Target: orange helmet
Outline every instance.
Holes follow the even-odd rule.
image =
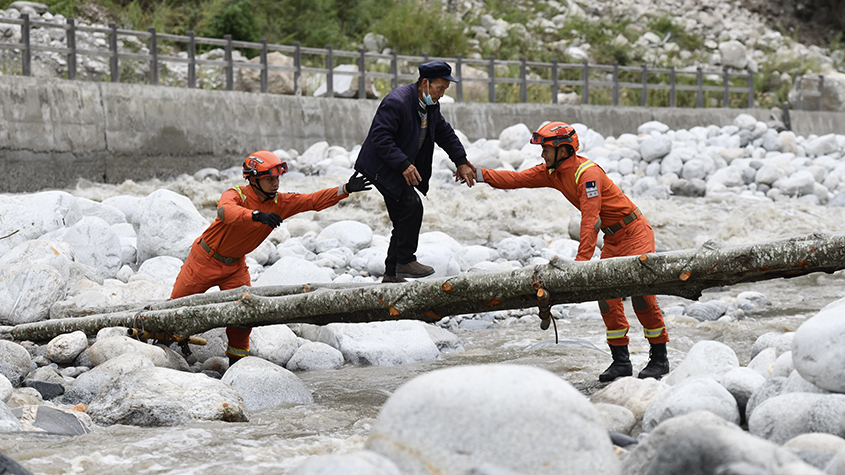
[[[287,163],[280,160],[273,152],[262,150],[249,155],[244,162],[243,173],[245,179],[252,177],[260,178],[266,176],[280,176],[288,171]]]
[[[540,145],[549,144],[556,148],[565,145],[570,146],[573,153],[579,149],[579,140],[575,129],[570,125],[566,123],[558,121],[553,121],[541,126],[537,131],[533,133],[530,143]]]

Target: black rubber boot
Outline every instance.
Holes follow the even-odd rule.
[[[633,374],[632,365],[629,358],[628,346],[614,346],[610,345],[613,361],[611,365],[599,376],[599,381],[604,382],[612,381],[619,377],[630,376]]]
[[[236,363],[241,358],[229,356],[228,358],[229,362],[229,367],[230,367]]]
[[[659,380],[666,374],[669,372],[669,364],[667,354],[667,350],[665,342],[660,344],[650,344],[650,357],[647,365],[638,375],[639,379],[652,378]]]

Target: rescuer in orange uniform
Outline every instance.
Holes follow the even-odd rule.
[[[579,144],[577,133],[570,125],[563,122],[549,122],[532,135],[531,143],[541,145],[544,164],[519,172],[494,170],[477,168],[477,181],[487,183],[496,188],[506,189],[547,187],[557,189],[581,212],[580,243],[576,261],[590,261],[596,247],[598,231],[602,229],[604,236],[601,259],[655,252],[653,229],[637,207],[620,190],[598,165],[586,158],[576,154]],[[654,295],[632,297],[632,305],[650,344],[650,363],[638,374],[639,378],[660,378],[670,370],[665,345],[669,340],[661,311]],[[614,361],[599,377],[600,381],[611,381],[620,376],[632,376],[632,366],[629,358],[628,343],[629,324],[625,316],[622,298],[598,302],[606,328],[606,336]]]
[[[224,290],[250,285],[251,280],[244,257],[258,247],[284,219],[304,211],[317,211],[333,206],[353,192],[371,189],[368,180],[356,172],[345,185],[308,194],[290,193],[277,193],[280,176],[287,172],[287,164],[270,151],[262,150],[251,154],[245,161],[243,168],[244,178],[248,180],[250,186],[236,186],[225,191],[219,200],[216,219],[193,244],[188,256],[178,275],[170,299],[201,293],[214,286]],[[228,347],[226,352],[231,364],[241,358],[249,355],[249,342],[250,330],[227,326]]]

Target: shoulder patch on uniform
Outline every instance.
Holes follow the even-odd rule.
[[[599,192],[597,186],[596,181],[587,181],[585,185],[585,189],[587,198],[593,198],[599,196]]]

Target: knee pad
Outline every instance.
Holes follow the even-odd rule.
[[[643,311],[648,309],[648,304],[646,300],[643,296],[633,296],[632,299],[632,306],[635,311]]]
[[[610,308],[606,300],[599,300],[598,303],[601,313],[605,313],[609,312]]]

